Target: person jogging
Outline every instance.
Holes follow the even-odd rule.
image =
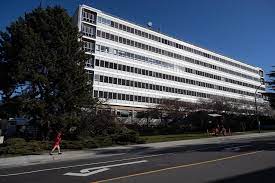
[[[62,154],[60,150],[61,137],[62,133],[60,132],[58,132],[56,137],[54,143],[53,147],[50,153],[50,155],[53,155],[53,153],[57,147],[58,151],[58,154]]]

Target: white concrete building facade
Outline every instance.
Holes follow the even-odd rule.
[[[86,64],[86,68],[93,81],[94,96],[99,98],[108,99],[108,103],[113,106],[133,108],[146,108],[156,104],[160,103],[162,98],[168,98],[177,99],[185,101],[195,102],[202,98],[208,98],[219,96],[234,100],[245,100],[253,102],[255,99],[255,92],[258,87],[260,92],[265,90],[264,85],[260,86],[263,78],[263,71],[261,68],[252,66],[180,40],[164,34],[108,14],[94,8],[84,5],[80,5],[74,18],[82,35],[82,39],[86,53],[92,55],[90,61]]]

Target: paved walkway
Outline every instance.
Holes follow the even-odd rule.
[[[226,143],[232,140],[240,140],[244,139],[257,138],[270,137],[275,136],[275,132],[270,132],[266,133],[255,133],[239,135],[227,136],[223,137],[205,138],[201,139],[187,140],[175,141],[155,143],[144,144],[121,146],[117,146],[87,150],[75,151],[66,151],[61,155],[56,155],[50,156],[49,154],[35,155],[21,156],[5,158],[0,158],[0,168],[12,167],[17,166],[23,166],[35,164],[46,163],[61,161],[73,160],[89,158],[97,158],[116,155],[134,151],[136,150],[149,149],[155,150],[157,149],[181,146],[209,144]]]

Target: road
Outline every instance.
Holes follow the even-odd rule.
[[[262,138],[246,140],[233,140],[217,144],[200,145],[192,146],[181,146],[163,149],[154,150],[142,149],[124,154],[94,159],[94,158],[45,164],[0,169],[0,183],[53,183],[57,182],[62,183],[101,183],[105,182],[116,183],[153,183],[151,182],[165,183],[169,182],[174,183],[181,183],[185,182],[192,183],[198,183],[202,182],[213,183],[227,183],[246,182],[253,183],[274,182],[275,178],[275,137],[270,137],[266,138]]]

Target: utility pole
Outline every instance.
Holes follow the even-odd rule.
[[[265,83],[261,83],[256,89],[255,94],[255,111],[256,119],[258,127],[258,132],[261,133],[261,121],[260,123],[258,113],[257,98],[257,93],[258,89]]]

